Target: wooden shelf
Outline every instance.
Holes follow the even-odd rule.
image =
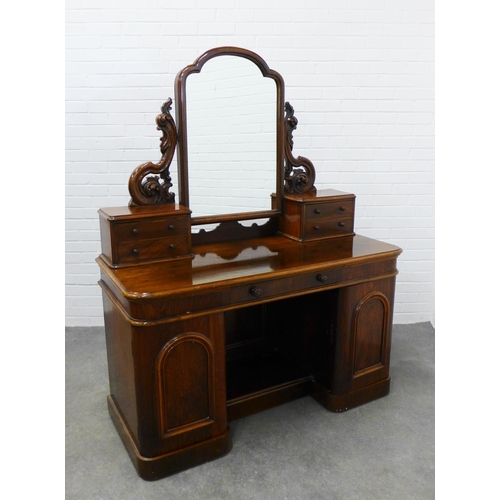
[[[294,364],[276,350],[266,355],[254,356],[250,358],[234,360],[227,363],[227,403],[228,419],[232,420],[276,406],[311,393],[313,376]]]

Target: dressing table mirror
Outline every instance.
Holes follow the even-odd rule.
[[[260,212],[267,217],[272,208],[270,194],[281,188],[278,165],[282,164],[282,151],[277,150],[277,139],[278,120],[282,119],[282,103],[278,101],[278,86],[281,82],[264,76],[259,68],[252,60],[232,55],[218,55],[204,63],[202,67],[194,67],[180,74],[177,85],[177,96],[185,95],[184,108],[178,111],[176,115],[186,117],[179,122],[179,127],[183,126],[182,134],[184,146],[177,149],[179,163],[188,174],[182,177],[184,199],[180,203],[192,209],[192,222],[196,223],[197,217],[232,214],[236,217],[249,211]]]
[[[221,47],[209,50],[179,72],[175,81],[175,120],[172,114],[172,99],[167,99],[155,121],[160,132],[160,161],[143,163],[132,172],[129,182],[129,206],[99,209],[102,251],[97,260],[101,275],[110,388],[108,403],[109,413],[140,477],[153,481],[227,454],[233,446],[228,422],[309,395],[332,412],[342,412],[388,394],[390,385],[389,364],[398,247],[358,235],[354,231],[355,195],[335,190],[316,190],[314,164],[306,157],[293,155],[293,135],[298,123],[292,106],[285,99],[284,79],[256,53],[238,47]],[[177,152],[178,186],[174,194],[169,168]]]

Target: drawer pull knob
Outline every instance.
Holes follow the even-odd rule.
[[[171,224],[169,226],[168,224],[168,228],[169,230],[173,230],[175,229],[175,225]]]
[[[327,276],[322,274],[318,274],[316,277],[318,281],[322,283],[326,283],[328,279],[328,277]]]
[[[138,255],[139,251],[137,248],[134,248],[132,251],[132,252],[134,255]]]
[[[175,250],[176,246],[175,244],[170,244],[169,247],[170,248],[168,249]]]
[[[132,234],[136,235],[138,234],[138,230],[137,228],[133,228],[132,230]]]
[[[261,288],[253,287],[249,290],[250,292],[250,294],[256,297],[257,297],[261,296],[262,292]]]
[[[319,229],[320,231],[320,226],[316,225],[313,227],[313,229],[318,231]]]
[[[344,212],[346,209],[346,207],[345,206],[341,206],[339,207],[340,211]]]
[[[339,226],[341,227],[345,227],[345,222],[339,222]]]
[[[314,211],[315,214],[321,214],[321,210],[317,208],[315,208]]]

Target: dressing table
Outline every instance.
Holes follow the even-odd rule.
[[[293,154],[293,133],[298,123],[291,105],[284,100],[284,79],[255,53],[237,47],[220,47],[207,52],[177,74],[175,85],[175,121],[171,114],[172,100],[165,102],[156,120],[160,138],[161,161],[145,163],[133,171],[129,181],[130,205],[99,210],[102,252],[97,259],[101,274],[110,389],[108,404],[110,415],[140,477],[155,480],[227,454],[232,445],[228,422],[309,394],[331,412],[342,412],[388,394],[390,385],[389,362],[398,247],[354,233],[355,196],[338,190],[316,190],[314,166],[310,160]],[[172,184],[169,167],[177,150],[178,196],[170,191]]]

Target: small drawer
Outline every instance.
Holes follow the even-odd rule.
[[[142,240],[135,242],[128,242],[118,245],[118,264],[130,263],[134,263],[160,259],[177,257],[188,253],[188,240],[186,236],[175,236],[170,238],[161,238]]]
[[[322,203],[306,204],[305,209],[306,220],[329,217],[352,217],[354,214],[354,200],[343,200],[345,201],[326,202]]]
[[[183,216],[176,217],[148,220],[144,220],[132,222],[118,223],[114,224],[113,229],[115,235],[120,242],[133,241],[141,241],[146,239],[172,237],[184,235],[188,232],[189,217]]]
[[[343,218],[338,218],[324,219],[310,220],[306,221],[305,230],[305,237],[309,239],[314,238],[320,238],[328,236],[332,236],[348,234],[353,232],[354,221],[352,217],[347,217]]]

